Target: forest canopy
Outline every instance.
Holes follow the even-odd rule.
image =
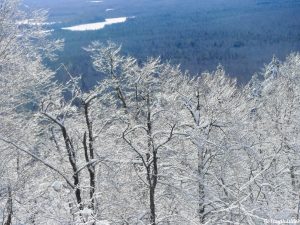
[[[80,84],[82,77],[71,74],[68,67],[61,63],[59,70],[63,71],[68,79],[61,81],[56,80],[56,72],[44,65],[46,59],[55,60],[57,52],[63,47],[63,41],[52,39],[50,30],[45,30],[46,12],[39,10],[29,14],[19,10],[19,0],[0,0],[0,221],[3,225],[38,225],[42,224],[57,225],[139,225],[250,224],[271,224],[277,221],[299,221],[299,199],[300,73],[300,53],[289,54],[284,62],[275,57],[245,85],[238,85],[235,79],[228,76],[221,64],[213,71],[196,75],[184,72],[177,66],[164,62],[159,58],[149,58],[142,62],[133,57],[121,55],[121,46],[111,42],[93,42],[88,46],[83,46],[96,72],[105,74],[104,78],[87,91]],[[32,22],[26,24],[18,22],[23,20]]]

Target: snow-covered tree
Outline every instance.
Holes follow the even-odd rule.
[[[24,155],[19,151],[12,144],[16,145],[22,142],[30,145],[35,141],[32,134],[32,128],[30,124],[31,113],[37,102],[36,100],[49,85],[55,74],[45,67],[42,62],[47,58],[53,59],[55,51],[62,47],[62,42],[49,39],[51,32],[45,30],[43,25],[46,19],[46,13],[43,11],[37,11],[30,13],[26,13],[19,10],[20,2],[13,0],[2,0],[0,3],[0,106],[1,104],[0,113],[1,125],[0,129],[1,147],[1,159],[8,159],[1,162],[1,168],[2,172],[1,180],[2,196],[8,198],[0,202],[6,202],[6,206],[1,207],[4,217],[2,219],[3,224],[7,224],[17,223],[18,219],[26,214],[20,215],[22,201],[17,199],[25,195],[27,185],[31,182],[32,176],[36,175],[36,165],[31,158]],[[31,214],[27,212],[26,216]]]
[[[259,73],[255,74],[247,85],[243,86],[225,74],[224,68],[220,66],[214,71],[195,76],[157,58],[151,58],[140,64],[134,57],[121,55],[121,47],[111,42],[105,44],[94,42],[84,50],[89,51],[95,69],[106,76],[86,92],[79,85],[82,77],[71,74],[65,65],[60,66],[69,79],[61,83],[55,80],[55,73],[43,65],[45,59],[55,59],[55,51],[62,47],[62,41],[50,39],[50,31],[45,30],[46,12],[40,10],[28,13],[19,10],[20,2],[16,0],[1,0],[0,5],[0,73],[0,222],[5,225],[38,224],[60,225],[139,224],[163,225],[194,224],[262,224],[271,219],[299,219],[300,179],[299,175],[300,93],[300,55],[295,53],[282,62],[275,58]]]

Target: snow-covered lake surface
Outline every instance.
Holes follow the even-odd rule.
[[[105,19],[105,21],[104,22],[100,22],[84,24],[68,27],[61,28],[64,30],[77,31],[84,31],[99,30],[104,28],[105,26],[119,23],[123,23],[127,21],[127,17],[121,17],[117,18],[111,18]],[[132,16],[131,18],[133,18]]]
[[[33,19],[29,19],[25,20],[22,20],[15,22],[19,25],[25,25],[40,26],[49,25],[53,25],[57,23],[60,23],[58,22],[43,22],[37,21]]]

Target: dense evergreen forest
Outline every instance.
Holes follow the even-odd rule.
[[[88,69],[81,75],[74,73],[74,66],[84,66],[83,62],[62,63],[61,53],[68,44],[68,38],[61,40],[55,31],[50,30],[46,11],[40,10],[31,12],[17,0],[0,0],[0,223],[4,225],[204,225],[229,225],[298,224],[300,215],[300,119],[300,53],[290,53],[282,60],[274,57],[245,83],[241,84],[220,65],[201,74],[186,72],[174,63],[167,62],[164,58],[150,57],[143,59],[128,55],[119,43],[100,39],[79,47],[92,67],[91,71],[101,78],[84,88],[83,82],[89,79]],[[246,41],[238,41],[235,48],[241,48]],[[258,5],[274,7],[265,0]],[[119,27],[122,32],[121,24],[107,28],[113,30]],[[156,1],[160,6],[165,1]],[[265,29],[266,36],[271,34]],[[55,63],[60,67],[52,68]]]

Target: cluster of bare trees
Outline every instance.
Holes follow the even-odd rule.
[[[300,108],[300,54],[291,54],[284,63],[274,59],[245,86],[239,87],[234,79],[227,76],[221,66],[212,72],[194,76],[182,72],[180,68],[151,58],[141,65],[134,58],[120,55],[120,46],[110,42],[103,44],[96,42],[87,47],[96,70],[107,76],[86,93],[80,87],[80,77],[68,74],[70,80],[66,83],[55,82],[55,74],[42,64],[44,57],[54,57],[53,52],[62,46],[60,41],[49,41],[42,25],[44,20],[43,12],[36,12],[30,16],[32,24],[19,22],[28,19],[28,15],[18,11],[18,1],[2,0],[0,6],[0,120],[0,220],[4,225],[74,224],[78,225],[137,224],[161,225],[194,224],[265,224],[269,221],[299,219],[299,166],[300,161],[299,142],[300,126],[299,122]]]

